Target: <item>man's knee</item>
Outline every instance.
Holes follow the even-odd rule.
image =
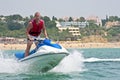
[[[28,41],[27,44],[32,45],[33,43],[33,41]]]

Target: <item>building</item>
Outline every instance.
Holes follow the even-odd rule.
[[[86,18],[87,21],[91,21],[90,20],[94,21],[96,25],[101,26],[102,26],[102,22],[100,18],[97,16],[88,16],[90,17]]]
[[[58,21],[56,26],[58,27],[62,26],[63,27],[71,27],[72,26],[82,28],[86,27],[86,26],[90,24],[87,22],[77,22],[73,21],[71,22],[61,22],[59,23]]]
[[[1,36],[0,41],[0,43],[13,43],[18,42],[16,38],[12,37],[6,37],[2,38]]]
[[[61,32],[67,29],[68,29],[70,33],[74,36],[80,36],[80,31],[78,27],[59,27],[59,31]]]
[[[10,37],[0,37],[0,43],[4,43],[8,44],[6,43],[11,44],[15,44],[18,43],[16,44],[21,43],[26,43],[26,39],[22,38],[18,38]]]
[[[105,26],[106,28],[110,28],[116,26],[120,26],[120,22],[118,21],[110,22],[110,21],[106,23]]]
[[[80,30],[79,31],[80,27],[74,27],[74,26],[78,26],[78,24],[76,22],[58,22],[56,21],[56,27],[58,27],[59,31],[61,32],[68,29],[70,33],[74,36],[80,36]],[[85,27],[85,24],[84,27]],[[73,25],[75,25],[73,26]],[[79,25],[80,26],[80,25]]]
[[[2,16],[0,16],[0,22],[6,23],[6,18]]]

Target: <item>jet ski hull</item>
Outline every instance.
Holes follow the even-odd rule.
[[[28,70],[31,72],[37,72],[35,71],[40,72],[44,72],[48,71],[53,68],[57,65],[58,65],[61,60],[69,54],[63,53],[56,53],[58,54],[54,53],[47,53],[49,54],[44,54],[37,56],[32,57],[20,60],[20,62],[23,62],[29,64],[28,66]]]

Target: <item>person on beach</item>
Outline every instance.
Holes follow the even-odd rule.
[[[27,46],[25,52],[25,57],[29,55],[29,52],[32,45],[34,41],[34,39],[38,38],[40,36],[41,32],[43,32],[46,39],[47,37],[48,39],[47,32],[45,26],[45,24],[43,20],[42,21],[41,16],[39,12],[36,12],[34,15],[34,17],[28,24],[26,31],[27,41],[28,39],[27,44]],[[37,42],[35,42],[35,45],[37,45]]]

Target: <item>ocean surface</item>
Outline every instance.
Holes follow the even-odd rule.
[[[34,73],[30,72],[26,72],[27,67],[24,67],[28,64],[22,64],[17,62],[14,56],[14,53],[19,51],[17,50],[9,50],[3,51],[5,50],[0,50],[0,80],[120,80],[120,48],[101,48],[81,49],[75,49],[71,48],[73,49],[68,49],[68,50],[70,53],[70,55],[66,57],[53,69],[49,71],[44,73],[36,72]]]

